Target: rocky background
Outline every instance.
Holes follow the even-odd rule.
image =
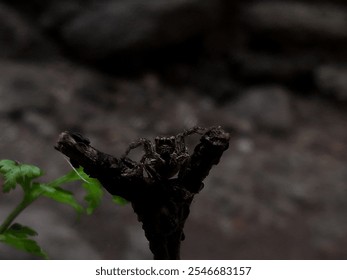
[[[232,134],[231,146],[205,182],[206,187],[196,198],[186,226],[186,239],[182,245],[182,259],[345,259],[347,255],[347,2],[342,0],[268,1],[190,0],[31,0],[1,0],[0,8],[0,157],[37,165],[46,171],[45,180],[65,174],[70,168],[64,159],[53,147],[60,132],[66,130],[78,131],[90,138],[94,146],[107,153],[121,155],[129,143],[139,137],[153,138],[158,135],[173,135],[197,124],[202,126],[221,125]],[[35,228],[39,233],[38,240],[53,259],[150,259],[151,255],[140,225],[130,207],[114,205],[106,194],[103,203],[92,216],[83,216],[78,222],[72,209],[42,198],[28,209],[17,221]],[[5,217],[21,196],[18,191],[8,195],[0,194],[0,218]],[[0,259],[28,259],[33,258],[0,244]],[[78,185],[70,188],[79,195],[84,194]],[[197,143],[198,137],[191,137],[191,146]]]

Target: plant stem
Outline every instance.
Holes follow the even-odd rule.
[[[24,199],[18,204],[16,208],[14,208],[12,212],[8,215],[4,222],[0,225],[0,234],[4,233],[11,225],[13,222],[22,211],[34,201],[30,199],[27,199],[25,196]]]

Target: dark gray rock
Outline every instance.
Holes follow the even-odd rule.
[[[316,84],[318,88],[322,93],[326,95],[331,96],[339,100],[346,101],[347,99],[347,65],[323,65],[317,69],[316,68],[315,74],[315,78]]]
[[[316,38],[321,38],[325,39],[330,38],[346,39],[347,35],[346,31],[347,27],[347,11],[345,7],[326,3],[305,3],[297,1],[257,1],[245,8],[245,20],[249,26],[257,30],[263,30],[272,31],[280,33],[284,36],[289,35],[285,33],[289,31],[295,41],[299,38],[306,41]]]
[[[39,12],[36,11],[37,15],[37,19],[40,26],[45,29],[52,30],[59,30],[62,24],[69,20],[74,16],[82,11],[86,7],[87,7],[90,1],[69,0],[65,0],[57,1],[51,0],[53,1],[42,1],[41,6],[41,11]]]
[[[136,0],[123,0],[121,1],[106,1],[101,4],[90,5],[78,15],[65,24],[61,32],[66,44],[79,52],[79,54],[90,59],[97,58],[103,58],[114,54],[119,51],[130,50],[140,50],[156,48],[172,44],[177,44],[190,38],[199,35],[209,29],[219,15],[219,1],[203,0],[204,1],[192,0],[185,1],[181,0],[171,0],[167,1],[157,0],[146,1]]]
[[[4,58],[13,56],[19,52],[28,45],[28,41],[30,40],[29,32],[28,28],[18,16],[15,12],[10,9],[2,4],[0,4],[0,56]]]
[[[7,114],[15,113],[26,110],[38,110],[45,111],[52,109],[52,105],[55,101],[54,94],[57,87],[60,82],[52,77],[45,69],[32,64],[16,63],[11,63],[2,61],[0,65],[0,97],[1,101],[0,106],[0,114],[9,113]]]
[[[266,86],[262,87],[256,87],[246,90],[235,104],[228,105],[227,107],[231,114],[235,115],[241,119],[246,120],[253,126],[263,129],[266,129],[272,131],[285,132],[289,130],[293,121],[293,116],[290,103],[290,95],[287,90],[279,86]]]
[[[43,37],[38,29],[32,23],[28,21],[14,10],[0,3],[0,58],[12,58],[16,57],[23,58],[38,59],[56,57],[58,53],[57,49],[47,40]]]
[[[25,126],[32,129],[41,137],[55,137],[58,132],[57,122],[55,121],[53,116],[59,116],[59,122],[62,127],[69,126],[77,128],[84,122],[93,117],[97,112],[107,110],[112,107],[112,97],[108,92],[105,80],[100,79],[97,74],[66,64],[50,63],[44,64],[22,63],[18,63],[6,61],[0,61],[0,116],[8,117],[16,122],[24,122]],[[95,106],[96,102],[100,106]]]
[[[239,70],[238,74],[244,79],[248,81],[262,81],[260,82],[268,81],[282,83],[294,84],[305,76],[309,76],[313,69],[319,62],[319,58],[313,54],[305,54],[299,53],[294,55],[269,53],[265,54],[257,52],[250,52],[245,51],[234,54],[236,60],[239,66]]]

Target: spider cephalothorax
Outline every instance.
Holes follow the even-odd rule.
[[[155,151],[162,159],[167,160],[175,153],[176,153],[176,137],[172,136],[170,137],[156,137],[155,140]]]
[[[176,175],[189,157],[188,149],[185,144],[185,137],[195,133],[202,134],[206,129],[199,127],[194,127],[174,136],[166,136],[156,137],[153,144],[149,139],[141,138],[130,144],[123,157],[125,160],[130,152],[130,151],[142,145],[144,149],[144,154],[139,163],[143,172],[144,176],[156,179],[167,179]]]

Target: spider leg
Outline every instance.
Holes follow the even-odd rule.
[[[153,145],[150,140],[149,140],[145,138],[139,138],[139,139],[131,143],[128,147],[124,154],[121,158],[126,158],[131,151],[131,150],[135,149],[140,146],[143,146],[144,149],[146,154],[152,154],[154,150]]]
[[[157,172],[154,167],[153,167],[149,165],[145,165],[144,168],[144,170],[147,174],[148,178],[149,178],[153,179],[157,181],[161,179],[161,177]]]
[[[121,174],[123,178],[127,178],[142,177],[143,171],[143,166],[139,164],[137,164],[132,168],[128,168],[124,170],[123,171]]]
[[[191,128],[186,130],[181,133],[177,134],[175,138],[176,138],[176,149],[178,153],[179,154],[183,154],[181,153],[188,154],[187,148],[185,144],[185,137],[189,136],[193,134],[199,134],[201,135],[205,133],[207,129],[197,126],[195,126]]]
[[[207,129],[199,126],[195,126],[191,128],[186,130],[182,133],[184,138],[185,137],[188,136],[192,134],[201,134],[201,135],[205,133]]]
[[[143,145],[144,154],[138,163],[135,162],[136,167],[131,173],[128,171],[130,175],[141,173],[144,175],[146,172],[147,177],[155,180],[159,180],[160,176],[156,169],[156,163],[160,164],[164,164],[165,162],[155,150],[155,145],[149,140],[145,138],[139,138],[139,139],[131,143],[121,158],[124,161],[131,160],[129,161],[133,162],[128,156],[131,151]]]

